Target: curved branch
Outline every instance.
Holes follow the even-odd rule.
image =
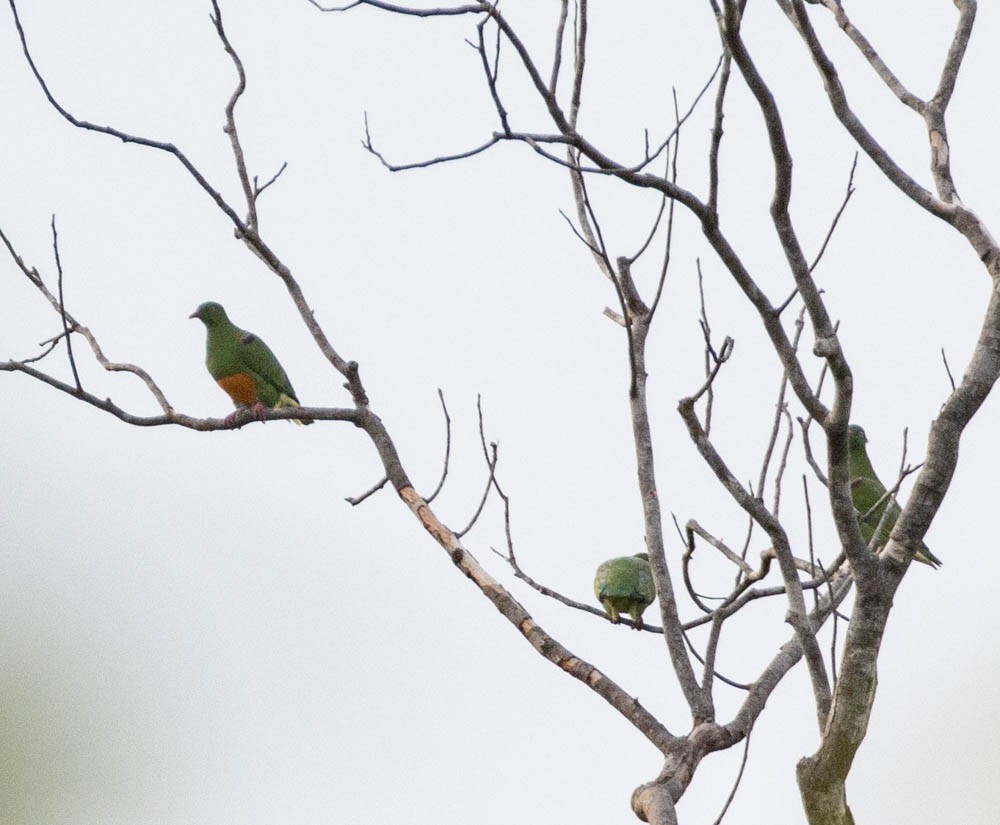
[[[224,49],[231,59],[237,72],[238,80],[237,85],[227,103],[225,109],[226,124],[223,131],[229,136],[238,176],[247,206],[248,214],[246,223],[249,229],[254,230],[257,226],[256,194],[247,171],[243,150],[238,135],[234,114],[236,105],[246,89],[246,74],[241,60],[229,40],[222,23],[222,15],[217,0],[211,0],[213,11],[211,19]]]
[[[469,4],[462,6],[425,9],[407,7],[378,0],[355,0],[343,6],[324,7],[316,0],[306,0],[321,12],[340,12],[347,11],[360,6],[366,6],[394,13],[419,17],[432,17],[480,13],[484,10],[482,3]]]
[[[141,416],[129,412],[108,398],[103,399],[87,391],[77,390],[74,386],[36,369],[25,362],[8,361],[0,363],[0,371],[22,373],[107,413],[130,425],[148,427],[175,425],[202,432],[237,429],[250,422],[261,421],[302,419],[338,421],[348,421],[358,426],[361,418],[357,410],[350,408],[299,407],[264,410],[260,417],[251,410],[242,410],[237,413],[232,424],[222,419],[203,419],[174,411],[155,416]]]
[[[109,126],[103,126],[75,117],[56,100],[35,64],[28,47],[25,34],[18,13],[15,0],[8,0],[25,57],[32,72],[48,101],[61,116],[75,127],[108,135],[118,139],[125,143],[132,143],[163,151],[175,157],[200,186],[240,231],[246,230],[245,225],[238,215],[217,190],[209,184],[207,180],[181,150],[172,143],[154,140],[130,134]]]

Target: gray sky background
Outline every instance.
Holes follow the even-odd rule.
[[[381,478],[375,453],[359,430],[331,422],[305,429],[275,422],[225,434],[133,428],[20,375],[0,376],[0,765],[0,821],[14,823],[435,823],[630,822],[630,791],[659,772],[658,754],[599,698],[542,660],[450,563],[389,491],[353,509],[343,501]],[[416,160],[477,145],[496,127],[467,19],[430,22],[376,14],[320,15],[307,2],[224,3],[225,26],[249,73],[237,114],[249,166],[262,180],[290,165],[260,202],[261,230],[296,275],[336,348],[354,359],[417,487],[429,494],[440,472],[445,430],[435,389],[443,388],[453,420],[452,474],[434,509],[454,528],[469,520],[486,480],[476,429],[476,396],[482,394],[488,439],[500,441],[499,477],[511,498],[518,558],[534,578],[586,602],[600,560],[644,549],[628,416],[624,334],[601,314],[616,298],[557,211],[573,212],[567,176],[522,146],[503,146],[470,161],[392,176],[360,147],[365,110],[378,148],[395,161]],[[171,157],[71,128],[46,104],[21,55],[11,17],[0,14],[0,227],[54,286],[49,217],[57,215],[68,308],[97,335],[109,359],[143,364],[179,411],[218,418],[231,406],[203,368],[204,328],[187,317],[202,300],[217,300],[276,351],[305,404],[343,406],[350,399],[309,338],[281,285],[233,236],[229,223]],[[876,710],[848,792],[858,822],[995,822],[1000,803],[993,732],[1000,698],[995,581],[997,402],[992,396],[967,431],[953,488],[927,538],[945,567],[912,569],[899,593],[883,652]],[[904,426],[915,464],[948,388],[941,348],[958,377],[975,341],[990,283],[970,247],[892,190],[862,157],[853,200],[817,273],[856,376],[855,411],[884,479],[898,467]],[[80,117],[179,145],[233,204],[240,200],[222,115],[236,78],[200,0],[166,3],[31,1],[21,11],[35,58],[59,101]],[[746,524],[689,444],[675,404],[702,382],[695,259],[701,259],[714,334],[736,338],[735,354],[718,379],[714,436],[739,478],[756,479],[781,375],[756,318],[710,253],[695,223],[679,212],[664,302],[649,345],[651,405],[663,509],[739,544]],[[718,39],[705,5],[645,2],[595,5],[581,128],[615,156],[633,159],[672,123],[671,86],[685,109],[715,67]],[[784,112],[797,166],[793,210],[807,249],[817,250],[845,189],[854,150],[836,128],[804,50],[771,3],[751,3],[745,29]],[[465,543],[551,633],[633,693],[678,733],[690,725],[659,636],[630,632],[546,600],[516,581],[489,548],[503,546],[502,514],[494,501]],[[734,73],[723,153],[723,226],[776,302],[791,285],[767,218],[770,166],[758,113]],[[727,823],[802,822],[793,765],[817,746],[810,688],[798,669],[778,688],[752,736],[749,768]],[[994,121],[998,11],[985,2],[948,122],[960,194],[994,230],[1000,223]],[[955,20],[953,5],[886,2],[857,21],[906,83],[928,96]],[[929,185],[923,125],[871,79],[824,14],[816,14],[857,108],[911,173]],[[0,261],[0,358],[26,358],[59,329],[59,321],[5,255]],[[734,679],[751,680],[790,634],[776,600],[726,627],[718,669]],[[595,181],[593,193],[612,254],[629,254],[643,241],[657,206],[656,197]],[[707,759],[681,806],[682,822],[713,822],[740,763],[738,750]],[[85,387],[138,413],[156,414],[156,405],[137,379],[103,372],[78,339],[75,349]],[[704,193],[709,110],[694,115],[681,140],[680,183]],[[556,4],[511,3],[530,47],[549,50]],[[511,58],[503,69],[516,128],[547,129]],[[805,546],[801,445],[796,440],[781,508]],[[821,486],[810,476],[817,554],[837,554]],[[694,565],[703,592],[721,593],[732,575],[702,548]],[[651,296],[659,263],[651,258],[636,270],[641,289]],[[719,718],[728,718],[743,695],[719,686]],[[680,542],[667,524],[668,555],[679,574]],[[42,364],[68,378],[62,351]]]

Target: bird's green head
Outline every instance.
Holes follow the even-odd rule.
[[[204,302],[188,317],[202,320],[206,327],[211,327],[221,322],[228,321],[228,318],[224,309],[218,302]]]
[[[860,425],[853,424],[848,427],[848,442],[849,450],[853,451],[861,449],[862,451],[867,442],[867,438],[864,430]]]

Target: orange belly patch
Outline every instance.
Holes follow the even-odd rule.
[[[258,399],[256,383],[252,375],[245,373],[239,373],[219,379],[217,383],[237,405],[254,405]]]

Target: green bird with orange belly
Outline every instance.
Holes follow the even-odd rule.
[[[229,319],[223,307],[215,302],[204,302],[188,317],[202,320],[207,330],[206,363],[209,372],[219,385],[231,398],[238,409],[223,420],[231,426],[240,410],[251,409],[255,417],[264,421],[266,408],[277,409],[299,407],[300,403],[286,373],[269,347],[257,336],[234,325]],[[312,424],[312,420],[289,419],[298,424]]]

